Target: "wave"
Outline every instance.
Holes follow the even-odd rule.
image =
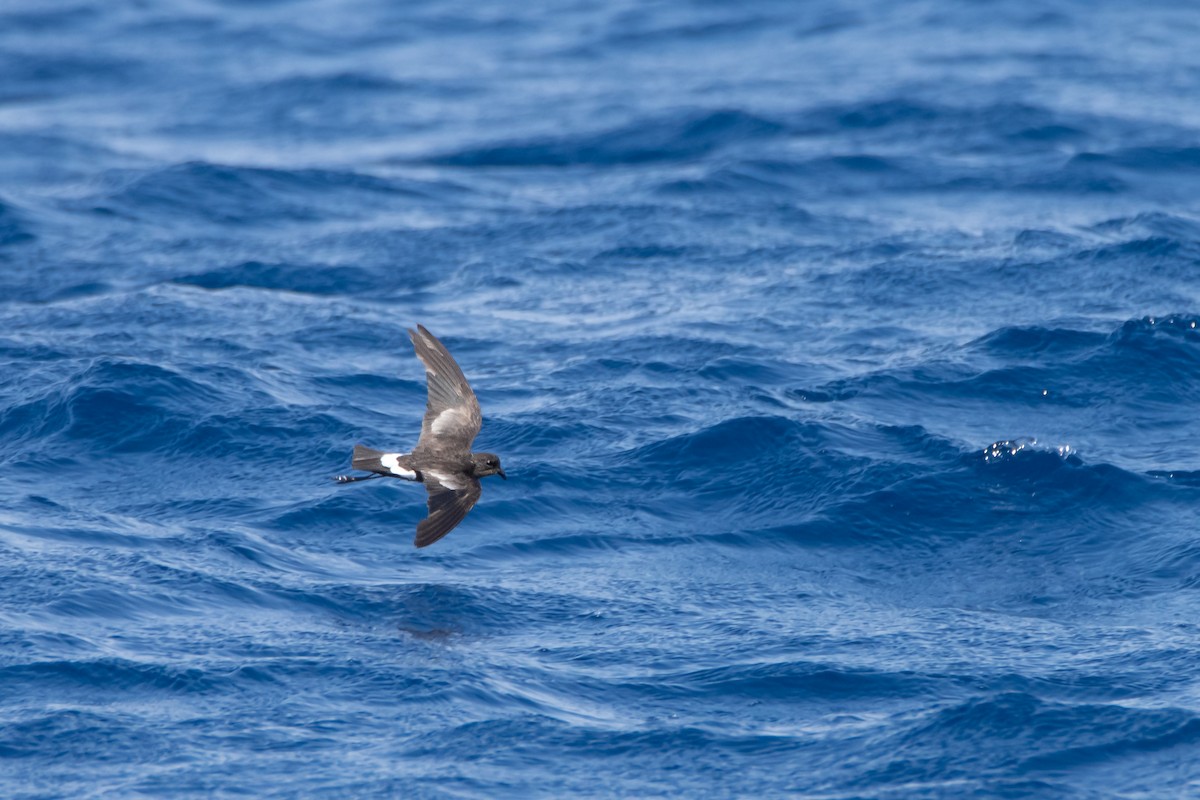
[[[39,454],[80,461],[87,458],[89,452],[117,452],[159,449],[190,433],[198,422],[196,408],[206,409],[225,400],[224,392],[210,384],[189,378],[176,371],[147,363],[107,359],[99,359],[30,400],[6,408],[0,416],[0,430],[10,443],[39,442]]]
[[[1068,164],[1093,169],[1107,167],[1145,172],[1187,172],[1200,170],[1200,147],[1184,147],[1158,146],[1121,148],[1108,152],[1084,153],[1074,156]]]
[[[56,97],[115,89],[145,77],[145,64],[119,56],[107,56],[100,52],[52,53],[39,50],[16,52],[6,49],[0,56],[0,70],[7,77],[0,92],[0,104],[37,101]]]
[[[0,198],[0,258],[6,257],[5,250],[13,245],[32,241],[36,238],[30,229],[29,224],[13,205]]]
[[[449,192],[460,198],[462,190],[454,185],[401,179],[387,179],[356,172],[314,169],[287,170],[232,166],[196,161],[147,170],[108,172],[103,192],[71,202],[76,208],[140,219],[201,222],[223,225],[246,225],[287,222],[313,222],[375,214],[382,208],[410,207],[415,201],[424,204],[437,201]]]
[[[992,783],[999,769],[1008,774],[1014,761],[1025,781],[1049,781],[1054,786],[1065,771],[1134,753],[1168,755],[1171,749],[1200,739],[1200,722],[1191,712],[1175,709],[1143,709],[1109,705],[1067,704],[1044,701],[1025,693],[1013,692],[968,700],[938,710],[905,726],[903,730],[867,744],[879,757],[879,765],[862,775],[861,786],[907,785],[955,778]],[[904,761],[889,759],[887,752],[905,752]]]
[[[1000,380],[1010,387],[1025,383],[1024,396],[1034,395],[1037,382],[1070,386],[1071,390],[1092,398],[1105,397],[1108,403],[1120,403],[1123,399],[1132,404],[1149,397],[1163,395],[1174,397],[1200,385],[1200,318],[1187,313],[1128,320],[1107,336],[1095,331],[1044,328],[1000,329],[967,347],[977,347],[1004,361],[1030,364],[1028,373],[1034,380]],[[994,371],[983,375],[996,377]]]
[[[691,160],[734,145],[765,140],[781,135],[787,129],[783,123],[739,110],[680,111],[654,119],[642,119],[626,126],[598,133],[556,138],[544,138],[465,149],[428,158],[428,163],[452,166],[479,167],[562,167],[576,165],[605,166]]]
[[[176,283],[212,290],[246,287],[321,295],[357,294],[374,290],[378,285],[375,274],[363,268],[345,266],[333,267],[311,266],[283,263],[272,264],[255,261],[249,261],[238,264],[173,278]]]
[[[271,471],[270,463],[284,457],[294,458],[344,425],[323,408],[290,408],[272,398],[270,388],[240,369],[198,366],[179,369],[136,361],[105,358],[83,366],[0,411],[0,429],[9,457],[28,468],[53,470],[71,466],[85,468],[95,460],[131,453],[150,454],[166,462],[175,457],[187,459],[250,459],[243,466]]]
[[[186,694],[202,693],[216,690],[228,682],[205,670],[137,662],[119,658],[93,659],[19,664],[0,668],[0,676],[11,685],[36,685],[51,687],[56,691],[66,691],[72,688],[100,688],[123,691],[150,691]]]
[[[1010,193],[1121,194],[1156,190],[1158,178],[1192,170],[1197,150],[1189,145],[1147,144],[1110,151],[1086,152],[1086,148],[1116,139],[1142,139],[1144,134],[1120,118],[1057,112],[1037,106],[1005,103],[952,106],[897,98],[777,112],[770,117],[775,131],[750,152],[732,151],[705,166],[700,176],[667,177],[656,190],[665,195],[704,195],[760,205],[787,199],[815,202],[831,196],[901,192]],[[791,142],[831,141],[818,156],[796,156],[811,149],[788,147]],[[897,155],[895,144],[917,138],[930,143],[927,148]],[[946,153],[992,154],[997,157],[980,166],[972,159],[946,158]],[[1191,142],[1188,130],[1160,131],[1162,139]]]
[[[1045,409],[1056,406],[1086,411],[1102,407],[1126,408],[1129,414],[1142,413],[1147,402],[1177,404],[1180,397],[1200,387],[1200,318],[1188,313],[1130,320],[1108,333],[1094,329],[1037,326],[1001,328],[927,360],[788,391],[788,396],[803,402],[866,401],[888,400],[914,410],[921,403],[974,403],[1011,412],[1014,404]]]
[[[1028,524],[1048,528],[1083,509],[1111,525],[1120,525],[1140,507],[1185,501],[1143,475],[1104,464],[1090,464],[1069,446],[1044,447],[1030,441],[999,441],[971,451],[916,427],[848,426],[822,422],[802,422],[780,417],[752,417],[733,419],[618,454],[615,459],[587,458],[578,468],[611,493],[626,494],[632,509],[652,516],[656,533],[646,543],[667,543],[709,538],[751,549],[787,545],[807,548],[839,543],[844,546],[905,547],[950,536],[969,538],[979,529],[979,518],[999,509],[1013,525]],[[559,481],[554,472],[534,472],[526,476],[536,493],[557,485],[580,513],[591,505],[578,496],[573,480]]]

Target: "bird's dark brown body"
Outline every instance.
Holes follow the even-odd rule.
[[[471,453],[471,444],[481,428],[482,419],[478,401],[457,364],[441,342],[420,324],[416,331],[409,331],[417,355],[425,365],[428,391],[427,404],[419,440],[411,453],[386,452],[356,445],[352,458],[352,467],[373,474],[357,478],[339,475],[338,481],[347,483],[383,476],[424,483],[428,493],[426,518],[418,525],[415,544],[424,547],[440,539],[458,525],[479,499],[481,493],[480,478],[496,474],[507,478],[495,453]]]

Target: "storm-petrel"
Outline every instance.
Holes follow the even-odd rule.
[[[352,458],[352,468],[373,472],[365,476],[337,476],[337,482],[347,483],[382,477],[392,477],[424,483],[428,493],[426,518],[418,524],[415,539],[416,547],[425,547],[440,539],[458,525],[479,499],[481,492],[479,478],[495,474],[506,480],[498,455],[490,453],[472,453],[471,446],[482,425],[481,410],[476,397],[458,365],[442,343],[419,324],[416,331],[408,329],[416,354],[425,365],[427,385],[427,404],[419,439],[411,454],[382,452],[356,444]]]

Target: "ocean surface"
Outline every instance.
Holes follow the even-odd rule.
[[[0,1],[0,795],[6,798],[651,798],[1200,798],[1200,46],[1200,14],[1185,2],[754,2],[268,0]],[[482,501],[457,530],[427,550],[411,546],[425,492],[399,480],[337,486],[354,444],[407,451],[418,435],[426,387],[405,330],[420,322],[444,340],[473,383],[485,413],[477,448],[500,453],[510,480],[485,480]]]

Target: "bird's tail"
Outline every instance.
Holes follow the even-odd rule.
[[[355,445],[352,457],[352,467],[355,469],[369,471],[378,471],[386,469],[381,465],[380,457],[386,454],[382,451],[375,450],[361,445]]]

